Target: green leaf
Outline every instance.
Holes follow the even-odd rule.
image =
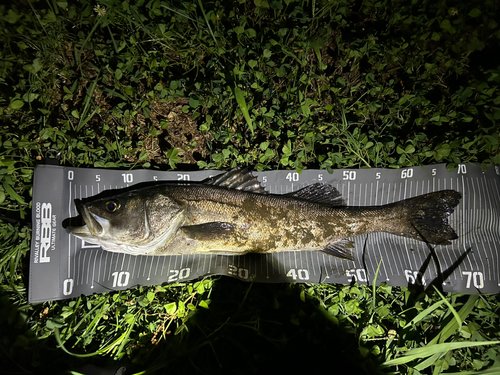
[[[440,23],[440,27],[445,30],[451,34],[453,34],[456,32],[455,28],[451,25],[450,20],[446,19]]]
[[[433,32],[431,38],[434,41],[439,41],[441,38],[440,34],[435,32]]]
[[[32,66],[33,70],[32,72],[35,73],[39,72],[43,67],[43,66],[39,58],[35,58],[37,59],[34,59],[31,66]]]
[[[167,314],[172,315],[174,315],[177,310],[177,306],[175,302],[172,302],[164,306],[167,313]]]
[[[478,17],[482,13],[480,9],[476,8],[472,9],[468,14],[470,17],[474,18]]]
[[[118,68],[117,70],[116,68],[114,75],[116,80],[120,80],[122,78],[123,74],[122,70]]]
[[[191,106],[189,107],[196,108],[198,107],[200,103],[199,100],[195,99],[192,96],[189,100],[189,104]]]
[[[14,101],[10,103],[10,107],[15,110],[19,109],[23,107],[24,103],[22,100],[14,100]]]
[[[155,297],[155,293],[152,291],[148,291],[147,296],[148,300],[151,302],[153,301]]]
[[[311,113],[310,108],[306,105],[302,105],[301,108],[302,112],[304,115],[304,116],[308,117]]]
[[[237,35],[239,35],[243,33],[244,33],[244,27],[242,26],[238,26],[233,29]]]
[[[251,68],[253,68],[258,65],[258,62],[255,60],[250,60],[249,59],[248,64]]]
[[[20,16],[11,9],[9,9],[7,13],[7,15],[4,19],[8,22],[12,24],[16,23],[20,17]]]
[[[126,323],[130,325],[131,323],[132,325],[135,319],[134,314],[133,314],[128,313],[124,315],[124,319]]]
[[[252,38],[256,36],[256,32],[255,30],[250,28],[251,29],[247,29],[246,28],[245,33],[248,37]]]
[[[39,97],[39,94],[30,92],[23,95],[23,101],[29,103],[33,102],[35,100]]]
[[[48,11],[41,22],[44,25],[49,23],[53,23],[57,21],[57,18],[55,14],[51,9],[50,11]]]
[[[292,141],[288,140],[287,144],[284,145],[282,150],[285,156],[290,156],[292,153],[292,149],[291,142]]]
[[[254,0],[254,4],[258,7],[267,8],[269,8],[269,5],[267,1],[265,0]]]
[[[415,149],[413,145],[410,144],[406,146],[405,151],[406,153],[410,154],[415,152]]]

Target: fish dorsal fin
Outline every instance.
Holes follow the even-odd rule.
[[[320,183],[316,183],[305,187],[295,192],[290,193],[286,194],[286,196],[310,201],[313,202],[333,206],[340,206],[344,205],[344,203],[340,192],[334,187],[328,184]]]
[[[213,177],[207,179],[203,181],[204,184],[222,187],[225,187],[229,189],[233,189],[263,194],[268,194],[268,192],[263,188],[258,180],[252,173],[248,168],[235,168],[220,175]]]

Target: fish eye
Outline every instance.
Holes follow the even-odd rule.
[[[107,202],[106,202],[105,206],[107,211],[110,212],[115,212],[120,208],[120,204],[116,201],[115,200],[111,200]]]

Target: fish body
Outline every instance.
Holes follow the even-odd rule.
[[[67,228],[68,232],[89,242],[101,245],[105,250],[140,255],[218,254],[238,255],[248,253],[267,253],[300,250],[318,250],[340,258],[353,260],[352,243],[347,238],[374,232],[386,232],[435,244],[449,245],[457,236],[446,220],[461,199],[461,193],[451,190],[439,191],[381,206],[361,207],[343,206],[340,194],[334,187],[326,184],[314,184],[296,192],[283,195],[267,194],[250,172],[237,169],[203,183],[178,184],[169,183],[132,190],[107,198],[90,198],[84,201],[75,200],[79,212],[85,222],[84,226]]]

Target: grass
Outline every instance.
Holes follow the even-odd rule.
[[[0,7],[0,119],[0,207],[2,217],[13,219],[0,223],[1,353],[3,367],[12,373],[40,373],[76,370],[86,363],[101,367],[126,365],[131,373],[265,373],[274,368],[291,372],[331,369],[357,374],[398,373],[411,375],[449,373],[493,374],[500,369],[499,296],[447,294],[415,287],[364,286],[358,285],[247,284],[228,278],[212,278],[174,285],[145,287],[70,300],[27,305],[26,296],[30,234],[29,222],[33,165],[49,156],[59,154],[61,164],[88,167],[181,169],[251,166],[258,170],[319,168],[331,171],[335,168],[400,167],[446,162],[451,169],[459,163],[474,162],[486,167],[500,162],[499,139],[500,104],[499,31],[500,8],[496,1],[458,1],[452,8],[442,2],[300,1],[123,1],[16,1]]]

